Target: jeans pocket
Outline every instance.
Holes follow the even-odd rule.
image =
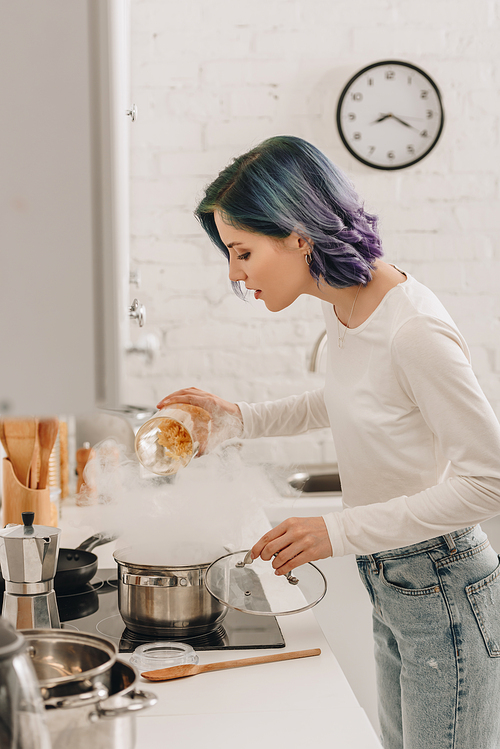
[[[478,582],[464,588],[476,619],[490,657],[500,657],[500,563],[491,574]]]

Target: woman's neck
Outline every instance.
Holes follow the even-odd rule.
[[[387,293],[396,286],[404,282],[407,277],[393,266],[381,261],[376,261],[371,280],[364,286],[357,285],[339,289],[324,284],[316,285],[313,295],[333,305],[336,315],[342,324],[346,325],[350,328],[358,327],[373,313]]]

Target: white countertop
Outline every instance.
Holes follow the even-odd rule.
[[[154,692],[159,700],[155,706],[137,714],[137,749],[150,749],[152,741],[168,737],[168,747],[187,749],[198,747],[219,749],[221,743],[230,740],[241,749],[255,749],[256,744],[265,747],[328,747],[337,746],[341,749],[380,749],[380,744],[366,715],[358,703],[311,610],[300,614],[278,618],[287,646],[279,652],[292,651],[319,647],[322,651],[320,656],[203,674],[171,682],[151,683],[141,678],[139,688]],[[251,657],[256,651],[205,651],[199,653],[200,663]],[[259,649],[258,654],[265,655],[276,651]]]
[[[140,678],[136,687],[157,694],[158,704],[136,714],[137,732],[136,749],[150,749],[153,745],[170,749],[218,748],[229,741],[240,749],[255,749],[256,743],[264,748],[285,745],[290,749],[308,746],[347,749],[380,749],[380,744],[364,711],[359,705],[315,618],[313,610],[278,618],[287,646],[279,652],[318,648],[322,651],[320,656],[202,674],[169,682],[153,683]],[[74,524],[79,509],[68,504],[63,508],[61,545],[73,548],[93,531]],[[199,651],[200,664],[256,656],[256,650],[226,651]],[[95,549],[101,568],[114,566],[112,552],[120,542],[114,542]],[[274,649],[259,649],[258,655],[274,654]],[[120,653],[120,658],[127,660],[129,656]]]

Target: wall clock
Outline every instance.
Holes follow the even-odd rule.
[[[337,110],[337,126],[341,139],[351,154],[364,164],[377,169],[394,170],[408,167],[423,159],[435,146],[443,130],[444,114],[439,89],[429,75],[415,65],[399,61],[382,61],[370,65],[357,72],[346,85],[339,99]]]

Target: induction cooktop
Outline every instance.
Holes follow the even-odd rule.
[[[140,644],[163,639],[156,636],[143,636],[130,631],[125,625],[120,615],[118,605],[118,586],[117,573],[116,569],[100,569],[91,582],[79,590],[67,595],[56,595],[61,622],[63,629],[72,629],[102,636],[114,642],[120,652],[133,652]],[[186,637],[180,634],[178,638],[168,637],[188,644],[196,650],[249,649],[281,648],[286,645],[276,617],[270,616],[258,616],[229,609],[227,615],[214,631],[193,637]]]

